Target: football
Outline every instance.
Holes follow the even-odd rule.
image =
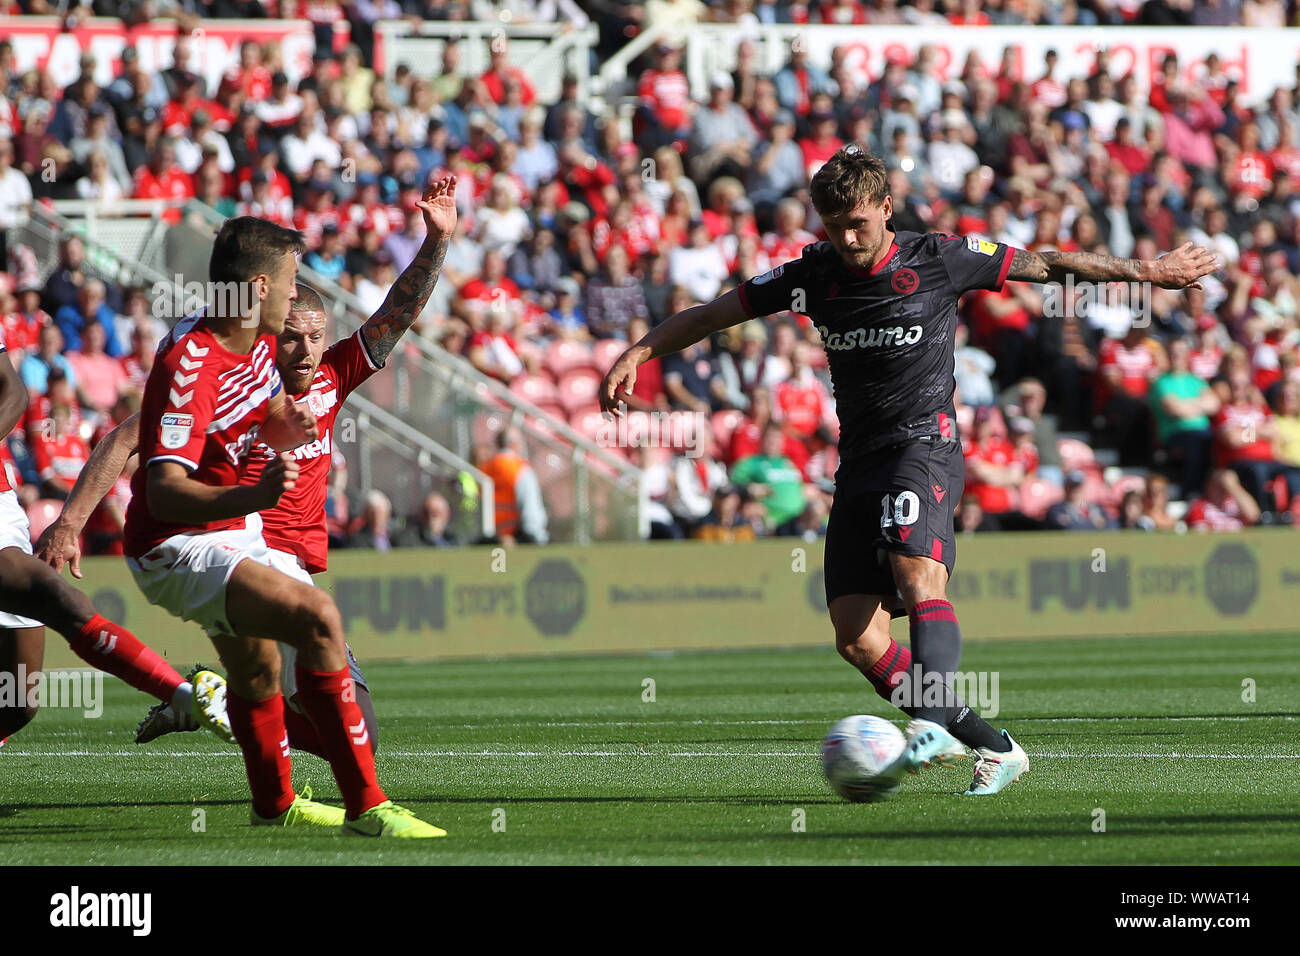
[[[896,793],[901,785],[899,779],[882,777],[882,773],[904,750],[906,741],[899,729],[883,718],[867,715],[855,715],[840,720],[831,727],[822,744],[822,765],[827,780],[836,793],[852,802],[874,802],[886,799]]]

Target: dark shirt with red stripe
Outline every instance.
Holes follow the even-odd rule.
[[[954,438],[954,342],[960,296],[969,290],[1000,290],[1009,270],[1014,250],[1005,244],[964,237],[897,231],[887,256],[870,272],[848,267],[827,241],[806,246],[801,257],[745,282],[739,289],[742,306],[752,318],[792,309],[810,316],[820,333],[827,356],[841,428],[840,455],[845,462],[860,458],[878,449],[925,436]]]

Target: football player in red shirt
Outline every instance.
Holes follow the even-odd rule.
[[[75,654],[93,666],[174,707],[178,713],[186,715],[178,729],[197,729],[200,723],[229,740],[230,732],[222,704],[225,683],[215,674],[200,671],[193,676],[198,689],[128,631],[98,614],[87,597],[32,555],[28,519],[4,471],[0,467],[0,674],[13,675],[21,692],[0,704],[0,743],[30,722],[38,709],[30,684],[41,672],[44,655],[44,625],[48,625],[64,637]],[[28,392],[6,354],[4,342],[0,337],[0,435],[8,436],[28,407]]]
[[[268,566],[308,586],[311,572],[324,571],[328,553],[324,511],[334,420],[347,394],[382,366],[403,333],[416,321],[436,283],[456,221],[454,176],[431,185],[419,205],[425,215],[427,238],[411,265],[395,283],[384,304],[356,334],[324,350],[325,307],[314,291],[298,285],[292,313],[275,342],[275,362],[294,403],[303,399],[314,420],[316,436],[295,449],[292,456],[276,455],[270,445],[258,444],[240,478],[246,486],[256,487],[292,459],[295,479],[273,505],[262,512]],[[40,541],[42,556],[57,568],[68,560],[79,577],[78,533],[94,503],[104,494],[137,446],[140,416],[134,416],[107,437],[83,473],[64,513]],[[320,677],[298,663],[293,678],[283,679],[304,647],[282,641],[282,686],[294,709],[285,708],[281,714],[290,744],[331,759],[332,742],[328,738],[302,679]],[[358,707],[364,701],[364,720],[347,724],[353,748],[369,743],[373,768],[374,719],[362,675],[344,644]],[[141,728],[162,715],[157,707]],[[443,832],[426,826],[429,837]]]
[[[275,569],[262,533],[261,511],[274,506],[296,483],[300,467],[289,452],[318,438],[316,420],[306,406],[287,402],[273,358],[296,291],[297,259],[305,247],[301,234],[256,218],[229,219],[215,237],[209,271],[210,282],[237,292],[231,304],[190,316],[167,335],[146,386],[139,422],[140,469],[135,473],[123,547],[135,581],[150,601],[206,629],[228,670],[227,709],[233,733],[242,750],[252,796],[253,825],[342,827],[343,832],[361,836],[434,837],[446,835],[390,801],[378,783],[368,735],[349,674],[341,617],[329,595]],[[277,640],[296,647],[298,699],[317,733],[343,797],[344,809],[319,804],[293,792]],[[252,484],[245,482],[250,454],[259,441],[278,452]]]

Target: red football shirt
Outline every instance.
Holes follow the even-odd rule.
[[[275,508],[262,511],[263,535],[269,547],[297,555],[309,573],[324,572],[327,566],[328,542],[325,505],[334,439],[332,433],[337,415],[348,395],[382,366],[373,365],[358,332],[336,343],[325,351],[308,391],[304,394],[288,396],[295,402],[305,399],[317,420],[319,438],[294,450],[293,455],[299,464],[300,472],[294,488],[284,494]],[[273,453],[266,444],[258,444],[243,477],[244,483],[254,483]]]
[[[207,522],[166,522],[153,518],[146,506],[146,474],[152,463],[170,461],[185,465],[193,479],[212,486],[239,485],[247,466],[248,456],[267,417],[270,399],[281,391],[281,382],[274,364],[275,337],[260,335],[249,354],[232,353],[218,344],[202,313],[197,313],[181,321],[163,341],[147,382],[140,415],[139,453],[142,465],[132,478],[132,499],[126,515],[124,553],[137,558],[175,534],[201,534],[246,526],[244,517]]]

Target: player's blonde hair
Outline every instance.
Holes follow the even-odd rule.
[[[812,178],[810,192],[813,206],[821,216],[841,214],[851,211],[865,201],[875,205],[881,204],[889,193],[887,170],[884,161],[856,143],[850,143],[839,150],[818,171]]]

